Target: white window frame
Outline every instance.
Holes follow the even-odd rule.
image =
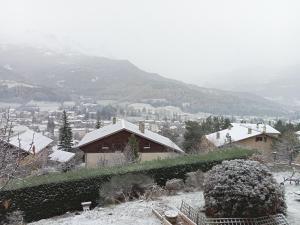
[[[146,149],[151,149],[151,146],[150,141],[147,146],[145,144],[143,148]]]

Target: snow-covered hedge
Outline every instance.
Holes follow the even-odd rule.
[[[157,160],[136,164],[129,165],[129,166],[71,171],[63,174],[54,174],[46,176],[35,177],[28,179],[21,183],[13,183],[9,186],[10,190],[0,191],[0,221],[3,214],[8,212],[2,206],[1,202],[8,200],[12,203],[10,210],[20,210],[24,212],[25,221],[33,221],[63,214],[67,212],[81,209],[81,202],[92,201],[95,206],[99,198],[99,190],[102,185],[110,181],[112,177],[127,174],[143,174],[152,178],[158,185],[164,185],[166,181],[175,178],[185,179],[186,173],[199,170],[203,171],[207,171],[224,160],[249,157],[253,153],[249,150],[237,149],[226,150],[217,151],[201,155],[190,155],[179,157],[173,159]]]
[[[220,218],[236,218],[240,217],[244,218],[253,217],[257,217],[281,213],[286,214],[286,207],[283,188],[278,184],[267,167],[257,161],[245,160],[233,160],[231,161],[225,161],[221,164],[214,167],[207,173],[204,184],[204,191],[206,215],[209,217]]]

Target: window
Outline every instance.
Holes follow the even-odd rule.
[[[109,146],[105,145],[102,145],[102,150],[109,150]]]
[[[113,151],[116,153],[120,153],[124,150],[125,146],[125,144],[123,143],[113,143],[111,147],[112,148],[112,152]]]
[[[263,137],[256,137],[256,142],[262,142],[263,141]]]
[[[150,148],[150,143],[148,143],[144,145],[144,149],[150,149],[151,147]]]

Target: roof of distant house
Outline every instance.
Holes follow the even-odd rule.
[[[207,139],[211,142],[217,147],[224,146],[222,145],[228,144],[228,136],[230,136],[231,140],[231,142],[235,142],[259,135],[264,134],[273,135],[277,135],[281,133],[269,125],[262,124],[258,124],[236,123],[231,123],[231,128],[230,128],[223,130],[207,135],[206,136]],[[250,128],[251,132],[248,132]]]
[[[160,144],[179,152],[184,153],[184,151],[180,149],[177,145],[168,138],[146,129],[145,130],[143,134],[139,129],[139,126],[122,119],[115,124],[108,125],[102,128],[93,131],[85,135],[85,137],[79,142],[78,147],[81,147],[93,142],[101,139],[105,137],[123,130],[125,130],[135,134],[136,135],[152,141]]]
[[[50,160],[60,162],[62,163],[70,161],[75,155],[75,153],[65,151],[61,150],[58,150],[57,147],[55,148],[53,148],[53,152],[49,155]]]
[[[53,142],[53,140],[47,137],[28,128],[28,129],[20,133],[16,134],[12,137],[10,138],[9,142],[11,145],[21,149],[24,151],[28,152],[33,153],[33,145],[35,149],[35,153],[37,153],[44,149],[45,148]]]

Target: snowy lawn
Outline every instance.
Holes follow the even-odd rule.
[[[161,204],[166,204],[170,206],[174,206],[179,208],[182,200],[185,201],[194,207],[200,207],[204,205],[203,192],[193,192],[191,193],[183,193],[173,196],[165,196],[156,201],[141,201],[129,202],[111,207],[103,208],[97,208],[89,212],[80,212],[82,215],[76,215],[73,213],[66,214],[63,216],[53,218],[39,221],[31,224],[32,225],[104,225],[130,225],[134,224],[145,225],[161,225],[160,221],[152,214],[151,207],[159,206]],[[300,225],[300,202],[296,201],[294,192],[300,192],[300,186],[291,185],[287,183],[285,184],[286,196],[286,200],[288,207],[288,219],[291,225]],[[283,181],[283,176],[287,177],[290,173],[283,172],[281,173],[276,173],[275,176],[279,183]]]
[[[160,221],[152,214],[151,207],[158,206],[163,203],[171,206],[180,207],[181,201],[183,199],[187,202],[195,205],[199,205],[203,203],[203,198],[202,192],[194,192],[192,193],[182,193],[178,195],[172,196],[166,196],[159,199],[161,200],[145,202],[147,201],[141,201],[129,202],[118,205],[112,207],[104,208],[97,208],[89,212],[81,212],[81,215],[75,215],[74,213],[66,214],[63,216],[39,221],[31,224],[32,225],[97,225],[131,225],[135,224],[142,225],[161,225]]]

